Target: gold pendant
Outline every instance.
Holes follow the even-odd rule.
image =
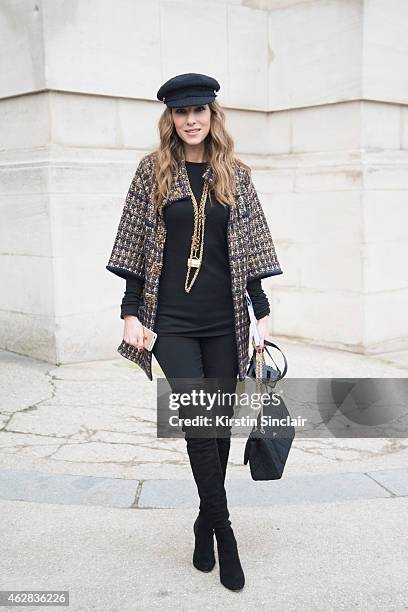
[[[188,258],[188,267],[193,267],[197,268],[200,267],[201,264],[201,260],[202,259],[193,257],[194,258]]]

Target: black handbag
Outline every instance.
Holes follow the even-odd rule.
[[[290,424],[290,415],[282,397],[276,406],[272,401],[261,408],[257,418],[257,425],[253,427],[245,446],[244,457],[244,464],[249,463],[252,480],[270,480],[281,479],[285,465],[295,434],[295,428]],[[265,339],[264,343],[266,351],[271,358],[276,367],[268,366],[265,362],[263,351],[258,351],[254,348],[252,358],[246,375],[256,380],[258,389],[264,385],[268,391],[272,400],[273,390],[278,380],[284,377],[287,371],[287,360],[280,348],[275,344]],[[284,368],[281,372],[266,346],[273,346],[281,352],[284,360]],[[279,419],[279,422],[268,421],[272,419]],[[266,416],[267,423],[262,423]]]

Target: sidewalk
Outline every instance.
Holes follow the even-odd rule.
[[[408,493],[408,439],[295,439],[282,481],[256,483],[250,479],[249,467],[243,465],[244,439],[233,439],[227,475],[227,495],[247,582],[242,593],[231,593],[218,582],[218,562],[211,574],[200,574],[191,564],[193,539],[192,526],[198,507],[197,493],[185,450],[185,439],[156,439],[156,381],[150,382],[142,371],[123,358],[58,367],[4,351],[0,353],[1,400],[0,405],[0,502],[5,549],[0,566],[2,589],[70,589],[70,610],[122,611],[147,610],[191,610],[194,606],[213,611],[224,605],[236,611],[252,606],[281,610],[402,610],[408,607],[406,510]],[[408,352],[369,357],[277,339],[288,357],[290,377],[406,377],[408,373]],[[163,376],[155,359],[154,377]]]

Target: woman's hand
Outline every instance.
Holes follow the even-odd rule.
[[[125,320],[123,339],[129,344],[137,348],[140,353],[144,350],[143,342],[144,338],[143,327],[140,321],[136,316],[132,315],[124,315],[124,322]]]
[[[260,344],[259,345],[255,345],[255,341],[253,338],[252,343],[253,347],[257,349],[258,350],[263,350],[264,348],[264,341],[266,337],[268,331],[268,327],[269,315],[267,315],[262,318],[258,320],[256,324],[260,340]]]

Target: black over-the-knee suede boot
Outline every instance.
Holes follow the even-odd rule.
[[[187,432],[186,437],[187,450],[194,479],[196,483],[200,499],[200,512],[194,524],[195,544],[193,556],[193,565],[202,571],[211,571],[215,564],[213,529],[214,516],[223,525],[226,507],[226,496],[223,481],[223,476],[218,451],[217,438],[192,438]]]
[[[231,525],[223,479],[216,438],[190,438],[186,435],[187,448],[194,477],[198,490],[204,512],[214,528],[217,541],[217,546],[220,569],[220,580],[223,585],[232,590],[238,590],[244,587],[245,579],[238,553],[237,545]]]
[[[193,565],[198,569],[205,572],[211,571],[215,565],[214,544],[214,530],[211,522],[203,511],[202,502],[200,501],[199,513],[194,523],[193,527],[195,538],[195,546],[193,556]],[[218,451],[223,477],[223,482],[225,482],[227,466],[230,448],[230,438],[217,438]]]

